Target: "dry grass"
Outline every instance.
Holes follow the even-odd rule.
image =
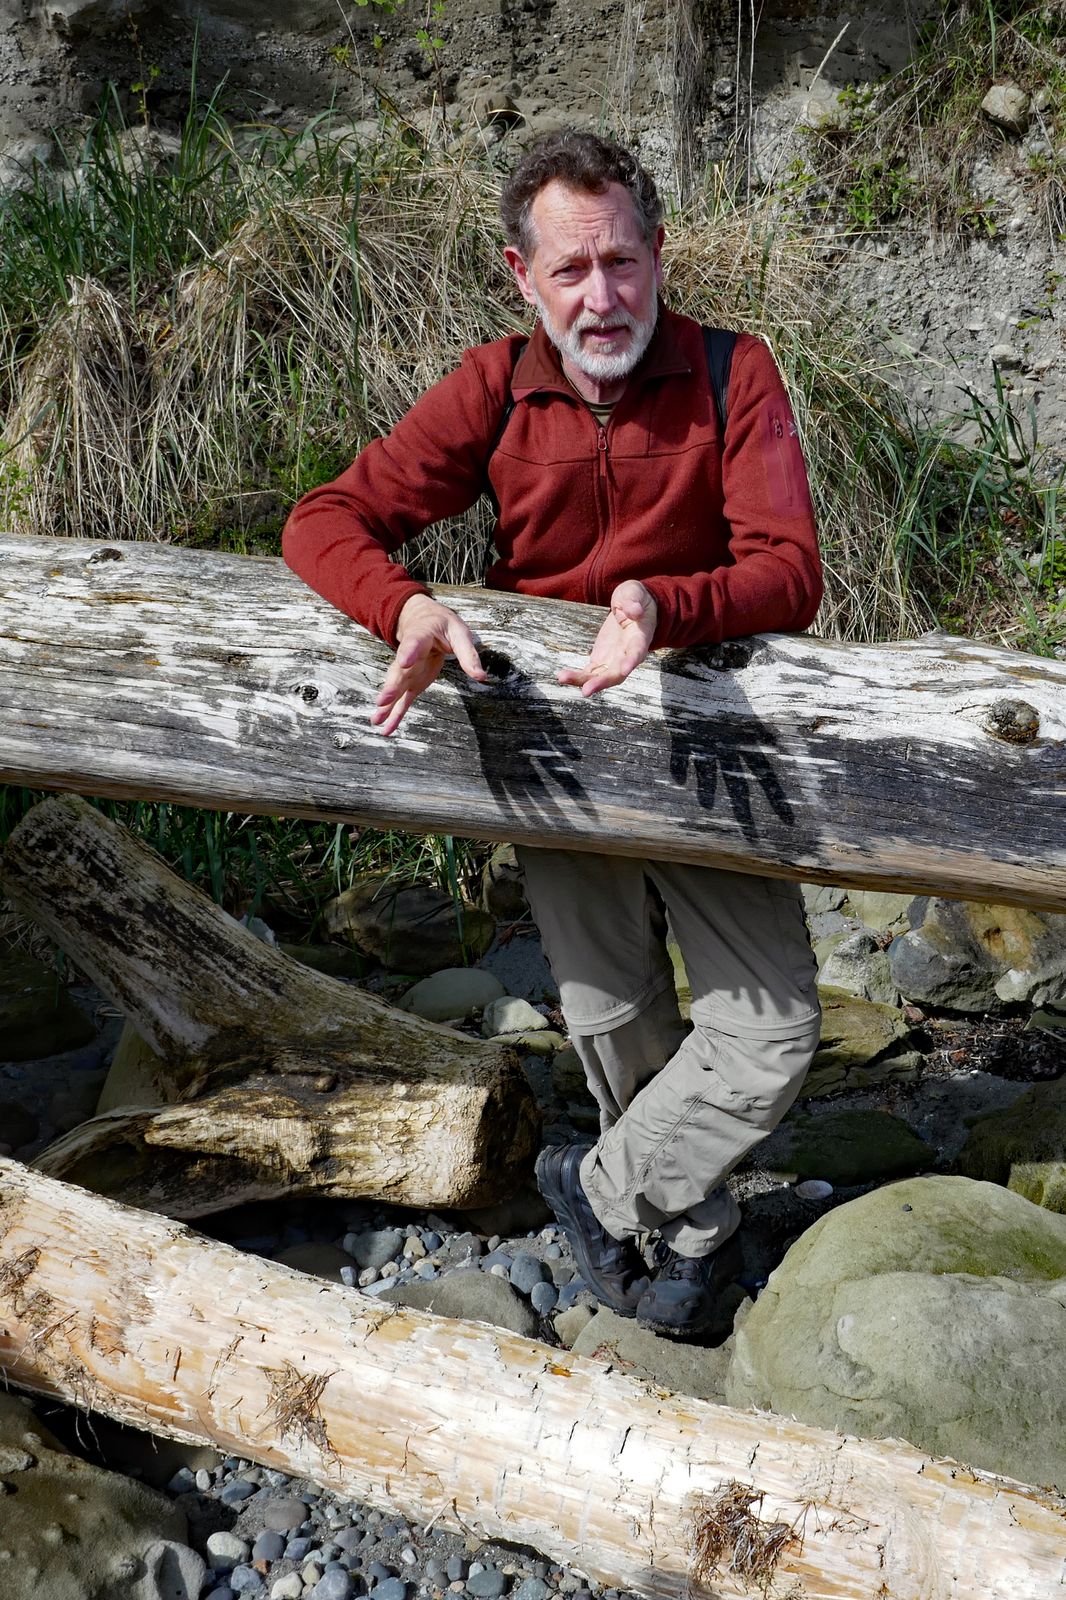
[[[140,239],[157,227],[161,242],[136,271],[98,251],[93,273],[61,275],[74,227],[64,213],[52,275],[67,292],[41,308],[9,310],[13,288],[0,281],[0,393],[6,405],[0,460],[0,514],[7,529],[27,533],[211,542],[232,537],[244,506],[272,490],[279,515],[297,494],[337,472],[367,439],[383,431],[471,345],[524,325],[524,311],[502,264],[495,218],[499,175],[482,159],[393,142],[360,149],[320,124],[289,144],[240,139],[217,125],[189,130],[173,207],[195,196],[196,218],[179,227],[156,192]],[[752,329],[769,337],[792,389],[823,529],[829,578],[821,631],[864,639],[912,633],[930,625],[932,607],[912,578],[916,553],[936,559],[945,490],[932,492],[952,464],[918,440],[883,354],[846,324],[826,270],[801,236],[773,230],[767,210],[705,204],[672,221],[666,262],[669,300],[702,320]],[[425,536],[412,560],[437,581],[469,581],[479,576],[490,524],[484,511]],[[124,162],[104,140],[62,204],[102,183],[137,203],[146,180],[144,162]],[[42,189],[35,226],[48,233],[48,198]]]
[[[713,1497],[700,1500],[693,1517],[693,1552],[691,1577],[695,1584],[710,1590],[716,1578],[727,1575],[744,1580],[761,1593],[769,1594],[780,1559],[789,1546],[798,1543],[797,1537],[789,1525],[782,1522],[763,1523],[757,1514],[764,1496],[745,1485],[734,1482],[726,1485]]]

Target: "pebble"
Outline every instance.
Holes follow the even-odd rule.
[[[331,1566],[324,1573],[322,1577],[311,1591],[312,1600],[350,1600],[354,1593],[354,1585],[351,1575],[340,1566]]]
[[[254,1595],[265,1591],[265,1584],[262,1575],[250,1566],[242,1565],[233,1569],[229,1576],[229,1584],[236,1594]]]
[[[227,1572],[247,1560],[250,1553],[250,1547],[244,1540],[225,1530],[210,1534],[206,1542],[207,1558],[216,1573]]]
[[[523,1581],[514,1592],[514,1600],[546,1600],[551,1592],[548,1585],[542,1578],[531,1576]]]
[[[210,1472],[201,1468],[195,1473],[195,1483],[197,1490],[203,1493],[209,1492],[212,1487],[214,1481]]]
[[[368,1582],[379,1584],[385,1582],[393,1576],[389,1568],[378,1561],[374,1561],[366,1568],[366,1575]]]
[[[542,1283],[547,1279],[548,1273],[542,1262],[530,1252],[523,1251],[515,1256],[510,1272],[510,1281],[513,1287],[525,1294],[530,1294],[535,1286]]]
[[[167,1492],[175,1496],[193,1491],[196,1487],[196,1474],[187,1466],[183,1466],[176,1472],[167,1485]]]
[[[285,1553],[286,1543],[282,1533],[271,1530],[265,1530],[256,1539],[251,1550],[252,1560],[264,1560],[270,1562],[281,1559]]]
[[[260,1509],[265,1529],[286,1533],[300,1526],[307,1516],[307,1505],[303,1500],[287,1497],[279,1497],[271,1496],[262,1502]]]
[[[245,1479],[237,1479],[223,1487],[219,1497],[222,1503],[230,1507],[242,1504],[253,1496],[257,1491],[259,1486]]]
[[[503,1573],[493,1566],[488,1566],[477,1572],[471,1571],[466,1583],[467,1591],[479,1600],[498,1600],[507,1587],[507,1580]]]
[[[366,1230],[358,1234],[346,1235],[343,1244],[344,1250],[353,1257],[360,1267],[374,1266],[381,1268],[400,1253],[404,1245],[404,1235],[396,1228]]]
[[[304,1590],[303,1581],[299,1573],[293,1572],[277,1580],[273,1585],[270,1592],[271,1600],[301,1600]]]
[[[204,1596],[204,1600],[236,1600],[235,1591],[227,1584],[222,1584],[213,1588]]]
[[[397,1577],[389,1577],[370,1590],[370,1600],[406,1600],[407,1585],[405,1581]]]
[[[449,1582],[465,1581],[468,1569],[468,1564],[462,1557],[454,1556],[448,1559],[446,1566],[446,1574]]]
[[[544,1252],[544,1259],[548,1261],[556,1261],[561,1259],[563,1254],[562,1247],[556,1242],[549,1243]]]
[[[540,1315],[546,1315],[554,1309],[558,1300],[558,1291],[553,1284],[541,1281],[535,1284],[530,1294],[530,1300],[534,1310]]]
[[[296,1561],[302,1561],[307,1557],[313,1541],[308,1537],[303,1536],[294,1539],[290,1539],[285,1548],[284,1555],[285,1559]]]

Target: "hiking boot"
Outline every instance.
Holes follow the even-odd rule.
[[[639,1301],[636,1311],[638,1325],[660,1334],[683,1338],[694,1337],[706,1331],[712,1325],[723,1289],[738,1276],[742,1263],[738,1234],[733,1234],[717,1251],[700,1258],[687,1257],[667,1248],[653,1279]]]
[[[586,1143],[572,1143],[543,1150],[536,1163],[536,1176],[540,1191],[566,1233],[581,1277],[602,1302],[621,1315],[634,1316],[639,1300],[649,1286],[647,1267],[632,1239],[617,1240],[605,1230],[593,1211],[581,1183],[579,1168],[581,1162],[592,1146]]]

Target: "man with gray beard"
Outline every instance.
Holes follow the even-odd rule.
[[[740,333],[733,351],[723,432],[710,383],[702,328],[661,304],[662,209],[653,181],[626,149],[596,136],[571,131],[539,139],[524,156],[501,196],[506,261],[539,320],[530,339],[514,336],[468,351],[460,368],[425,394],[387,438],[374,441],[341,477],[302,498],[285,527],[284,556],[307,583],[396,648],[370,720],[389,736],[450,655],[475,682],[487,679],[469,628],[389,555],[434,521],[461,513],[489,488],[499,509],[489,587],[603,605],[605,615],[588,661],[557,676],[586,698],[622,682],[651,651],[809,625],[822,595],[817,542],[798,435],[782,381],[763,342]],[[558,982],[565,1019],[600,1109],[600,1139],[546,1149],[537,1162],[538,1183],[570,1239],[582,1276],[605,1304],[656,1331],[692,1338],[708,1328],[721,1287],[736,1270],[739,1211],[724,1180],[739,1160],[776,1125],[797,1094],[819,1036],[819,1006],[799,891],[794,884],[671,863],[520,846],[530,904]],[[691,1029],[680,1020],[666,934],[678,940],[692,987]],[[657,1235],[654,1268],[647,1267],[637,1239]]]

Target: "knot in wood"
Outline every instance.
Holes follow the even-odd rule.
[[[103,547],[93,552],[88,558],[88,564],[96,564],[106,562],[120,561],[124,558],[122,552],[112,547]]]
[[[983,724],[985,731],[994,737],[1019,745],[1028,745],[1034,742],[1038,735],[1040,725],[1039,712],[1025,701],[1004,698],[996,701],[988,708]]]

